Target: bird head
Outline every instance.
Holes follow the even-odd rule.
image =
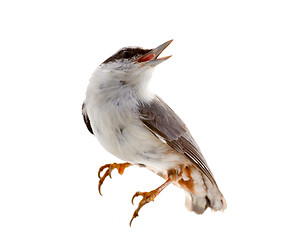
[[[144,78],[150,78],[152,72],[154,67],[171,57],[172,56],[168,56],[159,58],[159,56],[162,52],[173,40],[170,40],[153,49],[145,49],[138,47],[125,47],[121,49],[113,55],[107,59],[100,65],[98,70],[105,73],[110,73],[112,79],[120,78],[126,81],[136,81],[139,77],[139,79]]]
[[[136,70],[142,68],[150,67],[154,67],[171,57],[172,56],[161,57],[163,58],[157,58],[162,52],[173,40],[170,40],[153,49],[145,49],[138,47],[125,47],[121,49],[102,63],[104,65],[109,69],[115,71],[123,71],[121,70],[129,71]]]
[[[163,51],[173,40],[170,40],[153,49],[145,49],[138,47],[126,47],[121,49],[102,63],[93,74],[90,82],[91,88],[97,96],[101,96],[100,91],[103,95],[105,99],[110,96],[114,96],[111,98],[116,98],[125,95],[127,91],[131,91],[141,99],[149,99],[152,94],[147,87],[153,71],[156,66],[172,56],[168,56],[159,58],[159,56]]]

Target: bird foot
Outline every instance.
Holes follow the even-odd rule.
[[[135,211],[134,210],[133,216],[130,222],[130,227],[134,218],[138,217],[138,213],[139,211],[143,206],[151,201],[154,201],[155,197],[167,186],[171,183],[171,180],[169,178],[166,182],[159,187],[154,190],[153,190],[149,192],[136,192],[132,198],[132,204],[135,197],[141,196],[143,197],[141,201],[139,202],[138,207]]]
[[[114,163],[112,164],[107,164],[99,168],[98,175],[99,179],[100,177],[98,188],[100,195],[102,195],[101,192],[101,187],[103,183],[107,176],[109,176],[111,179],[111,173],[113,169],[117,169],[119,174],[123,175],[125,168],[129,167],[132,164],[128,163],[122,163],[120,164]],[[103,176],[101,178],[101,172],[105,169],[107,169]]]

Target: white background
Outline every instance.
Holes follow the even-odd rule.
[[[286,239],[286,189],[287,97],[286,90],[287,70],[287,14],[286,1],[134,1],[12,1],[1,1],[0,8],[1,40],[0,51],[0,107],[1,113],[0,136],[1,140],[0,163],[0,239],[184,239]],[[174,55],[169,60],[156,68],[150,87],[168,103],[186,123],[202,150],[227,201],[228,207],[224,213],[207,211],[200,216],[185,210],[183,190],[170,185],[151,203],[145,206],[130,229],[129,221],[136,206],[131,204],[131,198],[136,191],[150,191],[162,184],[164,180],[149,171],[135,167],[128,168],[122,177],[115,171],[112,179],[107,179],[102,188],[103,197],[97,193],[97,169],[104,164],[120,161],[105,151],[87,130],[81,117],[81,106],[89,78],[96,67],[121,47],[132,45],[153,48],[170,39],[175,39],[163,55]]]

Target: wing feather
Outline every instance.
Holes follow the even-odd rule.
[[[83,103],[82,108],[82,112],[83,118],[87,128],[90,132],[91,133],[93,134],[93,131],[91,125],[90,120],[88,116],[85,103]]]
[[[140,119],[149,130],[156,136],[161,138],[172,148],[178,152],[183,154],[188,157],[192,164],[204,174],[212,183],[216,185],[214,178],[199,148],[195,141],[188,130],[184,123],[168,105],[162,100],[156,96],[154,100],[147,104],[139,104],[139,112],[141,116]]]

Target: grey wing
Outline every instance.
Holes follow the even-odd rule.
[[[171,147],[178,152],[183,154],[187,156],[194,166],[202,172],[212,183],[216,185],[214,178],[199,148],[195,141],[189,132],[187,128],[183,122],[171,108],[162,100],[158,96],[153,101],[147,104],[139,104],[139,112],[141,116],[141,120],[148,129],[156,136],[162,139]]]
[[[91,133],[93,134],[93,132],[90,122],[90,120],[87,113],[85,102],[84,102],[82,106],[82,112],[83,118],[87,128],[90,132]]]

